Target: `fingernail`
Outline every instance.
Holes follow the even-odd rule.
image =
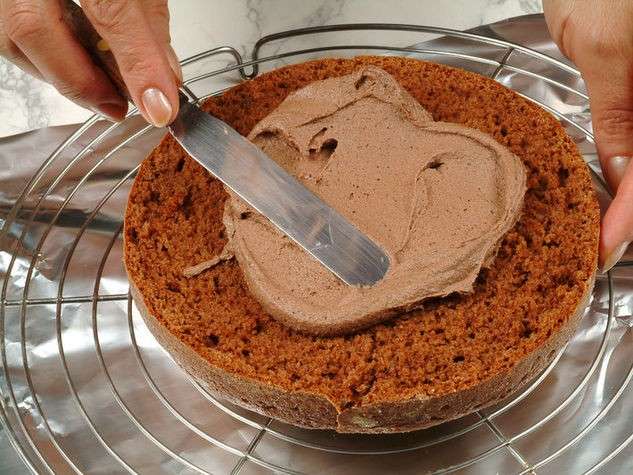
[[[176,76],[178,80],[178,85],[182,84],[183,80],[183,75],[182,68],[180,64],[177,56],[172,46],[168,44],[167,49],[167,57],[172,70]]]
[[[149,88],[143,92],[141,99],[145,112],[146,117],[151,124],[157,127],[164,127],[170,123],[172,112],[172,106],[163,92],[156,88]]]
[[[631,157],[625,156],[615,156],[608,159],[607,164],[606,177],[614,193],[616,192],[624,175],[627,168],[631,161]]]
[[[119,103],[103,103],[93,110],[94,112],[99,114],[103,116],[109,120],[113,122],[119,122],[123,120],[127,111],[127,105],[123,105]]]
[[[612,268],[613,268],[618,261],[622,258],[627,249],[631,242],[624,242],[615,248],[606,258],[603,266],[601,271],[604,273],[608,272]]]

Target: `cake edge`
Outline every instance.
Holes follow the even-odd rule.
[[[364,433],[369,434],[409,432],[426,428],[456,419],[497,403],[524,388],[553,361],[559,350],[567,344],[575,332],[588,305],[595,282],[596,271],[587,282],[582,298],[566,323],[541,346],[504,373],[499,373],[466,390],[433,397],[425,396],[406,400],[357,406],[339,411],[334,404],[323,395],[301,391],[289,391],[275,385],[265,385],[254,379],[232,374],[210,363],[174,335],[156,318],[149,312],[141,294],[126,267],[130,285],[130,293],[147,327],[160,344],[180,367],[214,396],[268,417],[290,424],[310,429],[328,429],[343,433]]]
[[[214,365],[210,363],[172,334],[148,312],[136,286],[131,282],[132,293],[136,292],[135,299],[145,321],[152,332],[178,363],[182,367],[213,394],[260,413],[301,427],[329,429],[351,433],[382,433],[411,431],[439,424],[494,404],[527,386],[555,357],[557,353],[573,335],[584,312],[595,278],[597,255],[597,230],[593,255],[594,261],[589,269],[592,277],[583,279],[582,286],[583,293],[573,312],[567,312],[565,321],[554,334],[512,367],[468,389],[434,398],[416,398],[362,405],[362,398],[354,407],[338,412],[335,403],[322,394],[297,391],[221,370],[222,359]],[[485,401],[480,407],[467,397],[481,396]],[[205,381],[195,374],[209,375],[210,381]],[[504,390],[497,391],[496,385],[504,384]],[[190,371],[189,366],[201,366],[195,371]],[[600,219],[596,216],[594,225],[598,225]],[[451,402],[462,405],[462,407],[451,406]],[[422,415],[428,416],[426,421],[421,420]],[[437,410],[439,414],[432,414],[430,410]],[[172,346],[180,351],[171,351]],[[190,355],[181,356],[180,352]],[[576,147],[576,156],[580,157]],[[225,356],[218,352],[219,357]],[[383,421],[383,427],[378,426]]]

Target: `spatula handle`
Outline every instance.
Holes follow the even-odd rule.
[[[96,31],[86,16],[81,7],[71,0],[61,0],[64,21],[67,23],[82,46],[86,49],[93,60],[108,76],[122,96],[132,102],[132,98],[121,75],[115,59],[107,43]]]

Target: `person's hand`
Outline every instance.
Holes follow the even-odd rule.
[[[633,151],[633,2],[629,0],[544,0],[543,4],[549,29],[562,52],[576,64],[582,73],[589,95],[596,143],[602,169],[609,185],[616,196],[603,219],[600,244],[600,266],[603,271],[610,269],[622,256],[633,238]]]
[[[127,101],[121,97],[103,71],[96,66],[63,20],[60,0],[0,0],[0,54],[28,72],[54,85],[60,93],[77,103],[116,121],[123,119],[127,110]],[[170,45],[168,0],[82,0],[82,6],[86,15],[114,54],[122,76],[135,103],[147,121],[156,126],[165,126],[175,118],[178,106],[178,84],[183,77],[176,56]]]

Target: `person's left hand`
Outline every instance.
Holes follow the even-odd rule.
[[[26,71],[54,85],[61,94],[81,105],[116,121],[124,118],[128,105],[126,100],[120,96],[106,74],[91,59],[63,19],[62,9],[66,0],[0,0],[0,54]],[[169,124],[176,116],[178,109],[178,85],[182,79],[180,65],[170,44],[168,0],[83,0],[81,4],[87,17],[114,55],[122,77],[133,100],[147,121],[159,127]]]

